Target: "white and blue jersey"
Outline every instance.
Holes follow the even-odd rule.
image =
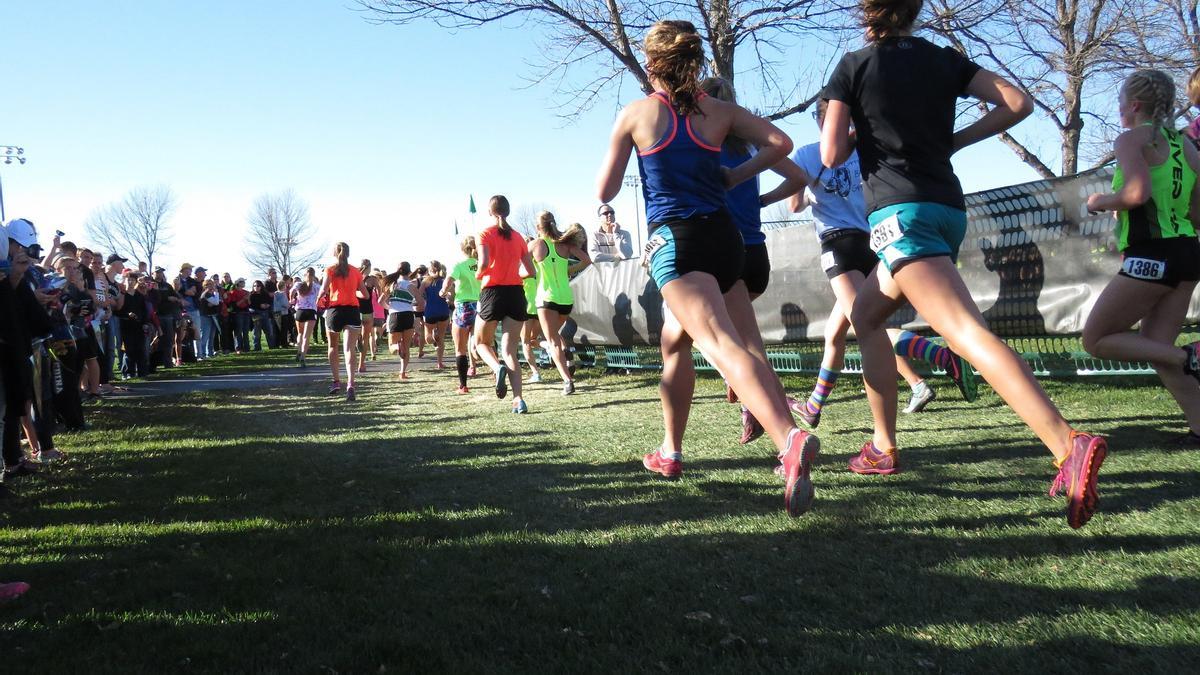
[[[859,157],[855,150],[844,164],[832,169],[824,167],[821,160],[819,142],[798,148],[792,155],[792,160],[814,181],[808,188],[813,202],[812,209],[818,237],[835,230],[859,230],[869,233]]]

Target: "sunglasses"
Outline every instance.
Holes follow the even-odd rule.
[[[606,211],[601,213],[602,216],[607,217],[616,215],[614,211]]]

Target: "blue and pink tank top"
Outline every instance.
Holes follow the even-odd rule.
[[[693,131],[689,118],[678,113],[664,92],[656,92],[651,95],[672,112],[671,124],[663,138],[647,149],[638,152],[638,162],[646,208],[647,221],[652,224],[676,221],[715,212],[725,206],[726,194],[721,168],[721,149],[703,142]]]

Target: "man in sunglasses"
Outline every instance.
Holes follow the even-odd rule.
[[[607,203],[599,206],[600,225],[591,238],[591,246],[592,258],[594,262],[618,261],[631,258],[633,254],[632,242],[630,233],[622,229],[616,221],[614,209]]]

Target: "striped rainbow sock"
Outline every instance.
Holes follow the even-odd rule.
[[[806,405],[810,414],[818,414],[820,413],[827,398],[832,391],[841,372],[839,371],[822,368],[819,373],[816,385],[812,393],[807,400]]]
[[[900,356],[910,358],[919,358],[943,369],[949,369],[951,365],[951,351],[947,348],[909,331],[902,331],[894,345],[895,353]]]

